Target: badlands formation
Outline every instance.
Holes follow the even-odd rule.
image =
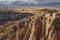
[[[60,9],[58,8],[0,8],[0,40],[60,40]]]

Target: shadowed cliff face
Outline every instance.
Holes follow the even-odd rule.
[[[20,17],[17,17],[19,20],[15,20],[15,18],[12,19],[11,20],[9,19],[10,21],[6,22],[5,24],[0,25],[0,40],[60,40],[60,13],[58,13],[58,10],[55,10],[55,9],[54,10],[51,10],[51,9],[42,9],[38,11],[44,11],[40,13],[37,13],[37,14],[32,14],[32,13],[21,13],[19,12],[19,13],[17,13],[15,12],[17,16],[19,15]],[[16,15],[14,13],[11,13],[12,15]],[[24,17],[22,19],[19,19],[20,17]],[[11,20],[13,20],[12,22]],[[9,12],[10,13],[10,12]],[[2,13],[1,14],[2,14]],[[14,17],[14,16],[13,16]],[[5,19],[6,19],[6,18]]]

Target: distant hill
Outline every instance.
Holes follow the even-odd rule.
[[[17,2],[12,2],[9,4],[0,4],[0,7],[24,7],[28,6],[26,7],[31,6],[31,7],[34,6],[41,6],[45,7],[43,6],[52,7],[60,7],[60,2],[52,2],[40,3],[37,4],[32,2],[24,2],[21,1]]]
[[[43,3],[39,6],[43,6],[54,7],[60,7],[60,2],[45,2],[47,3]]]

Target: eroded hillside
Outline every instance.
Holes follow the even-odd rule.
[[[19,11],[13,9],[11,10],[4,9],[0,9],[0,40],[60,40],[60,10],[56,9],[49,9],[45,8],[47,9],[38,9],[32,10],[34,9],[26,11],[28,10],[26,9],[22,9],[22,12],[21,10]]]

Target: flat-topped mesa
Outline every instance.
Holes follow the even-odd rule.
[[[9,40],[60,40],[59,36],[60,38],[60,12],[59,14],[57,10],[52,10],[48,9],[46,10],[47,9],[43,10],[46,12],[35,14],[31,16],[27,15],[30,16],[28,18],[24,18],[20,20],[14,21],[12,23],[8,23],[4,26],[3,27],[0,31],[0,40],[6,40],[4,39]],[[39,9],[39,11],[40,11],[40,10]],[[23,16],[24,16],[24,15],[23,14]]]

